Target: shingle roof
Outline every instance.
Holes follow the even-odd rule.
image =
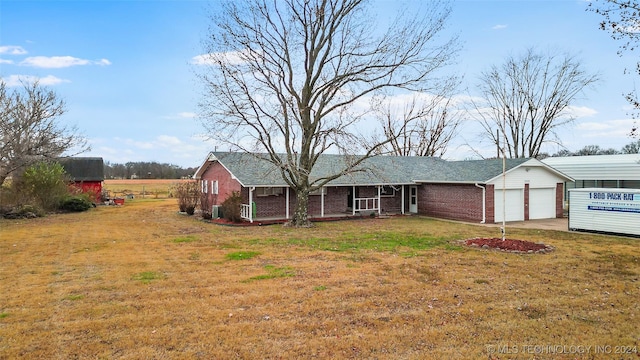
[[[344,185],[387,185],[412,184],[418,182],[452,182],[481,183],[489,181],[502,173],[502,159],[461,161],[448,161],[433,157],[376,156],[364,161],[361,165],[357,167],[358,171],[345,175],[330,182],[329,185],[337,186]],[[219,161],[225,167],[245,186],[286,186],[281,173],[273,164],[265,160],[266,154],[252,154],[237,152],[212,152],[210,159]],[[311,173],[311,180],[337,173],[346,163],[347,157],[342,155],[322,154],[319,158]],[[514,168],[531,159],[506,159],[507,171]]]
[[[68,175],[69,174],[73,181],[104,181],[104,170],[103,159],[100,157],[69,157],[67,158],[62,158],[57,160],[63,167]]]

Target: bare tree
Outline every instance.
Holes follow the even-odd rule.
[[[614,40],[622,41],[618,53],[621,57],[623,53],[635,51],[640,41],[640,3],[636,0],[592,0],[588,5],[587,9],[603,16],[600,26],[602,30],[609,31]],[[640,110],[640,101],[636,89],[623,95],[633,107],[635,111],[633,115],[636,119]],[[640,137],[640,131],[636,121],[630,132],[630,137]],[[637,62],[635,70],[630,71],[640,76],[640,62]]]
[[[344,174],[363,170],[359,166],[367,158],[375,155],[388,138],[377,144],[366,143],[371,138],[361,131],[367,127],[365,121],[370,120],[371,104],[368,100],[385,96],[395,89],[414,91],[427,91],[438,87],[437,71],[447,65],[458,50],[456,38],[439,39],[451,11],[447,3],[432,1],[418,11],[403,11],[386,27],[375,25],[365,0],[248,0],[226,2],[221,12],[212,18],[213,24],[210,35],[205,41],[207,54],[197,59],[207,67],[200,75],[205,85],[205,93],[200,112],[211,138],[260,157],[274,164],[280,170],[282,177],[296,194],[297,205],[291,223],[296,226],[309,226],[307,213],[309,192]],[[334,173],[318,178],[310,177],[319,156],[328,151],[354,155]]]
[[[599,145],[587,145],[580,149],[578,150],[571,155],[575,156],[579,156],[600,155],[611,155],[620,154],[617,150],[612,148],[606,149],[601,148]]]
[[[624,154],[640,154],[640,140],[637,140],[626,145],[621,149],[621,153]]]
[[[423,93],[423,96],[413,96],[411,100],[402,104],[402,110],[389,104],[380,107],[378,111],[384,134],[384,138],[390,141],[382,146],[382,152],[398,156],[442,156],[446,153],[450,141],[457,133],[458,128],[462,120],[460,113],[454,106],[454,100],[450,97],[442,95],[425,97]]]
[[[4,183],[5,179],[16,172],[44,159],[55,158],[72,149],[78,153],[88,150],[86,139],[78,134],[77,129],[60,124],[59,119],[65,112],[64,101],[59,98],[55,92],[40,86],[38,82],[26,83],[16,90],[9,92],[4,81],[0,80],[0,187]]]
[[[477,115],[484,130],[484,136],[497,145],[501,144],[503,136],[505,143],[501,145],[505,150],[505,156],[510,158],[537,157],[544,143],[559,142],[554,130],[574,120],[573,115],[568,111],[571,104],[585,89],[599,80],[598,75],[588,73],[574,57],[567,55],[561,56],[541,54],[530,48],[520,57],[510,57],[500,66],[494,66],[481,74],[478,89],[485,103],[475,105]]]

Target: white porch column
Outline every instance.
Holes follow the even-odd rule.
[[[249,219],[250,223],[253,223],[253,192],[255,189],[255,187],[251,187],[250,189],[249,187]]]
[[[352,189],[352,215],[355,216],[356,202],[356,186],[353,186]]]
[[[324,186],[320,188],[321,202],[321,217],[323,217],[325,216],[324,201]]]
[[[405,215],[405,185],[402,185],[401,192],[401,214]]]
[[[290,217],[290,203],[289,205],[290,197],[290,188],[288,187],[286,187],[286,219],[288,220]]]
[[[378,186],[378,215],[381,215],[381,190],[382,186]]]

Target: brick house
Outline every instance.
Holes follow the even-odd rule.
[[[474,222],[501,222],[504,214],[505,221],[516,221],[559,217],[563,216],[562,196],[564,183],[573,179],[535,159],[507,159],[504,181],[502,159],[463,161],[446,161],[439,158],[421,157],[378,156],[366,160],[358,167],[359,171],[339,177],[309,196],[309,218],[352,216],[374,213],[379,214],[418,214],[442,218]],[[234,191],[239,192],[243,200],[242,217],[250,221],[255,221],[291,218],[296,204],[295,193],[289,189],[278,168],[257,154],[229,152],[211,152],[195,173],[194,178],[201,181],[202,192],[208,195],[210,204],[217,207]],[[318,160],[311,175],[311,180],[336,171],[338,164],[344,164],[346,156],[323,154]]]

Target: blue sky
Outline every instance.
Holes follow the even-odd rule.
[[[201,88],[195,75],[194,57],[203,54],[201,42],[208,29],[208,12],[212,5],[205,1],[57,1],[1,0],[0,5],[0,76],[11,85],[19,79],[36,78],[57,92],[67,103],[67,112],[61,120],[65,124],[76,126],[89,138],[92,150],[84,156],[100,156],[109,162],[156,161],[188,167],[198,166],[215,144],[202,141],[203,128],[195,117]],[[621,94],[634,88],[634,77],[623,74],[625,67],[633,68],[632,53],[621,58],[616,54],[619,44],[598,28],[599,16],[585,10],[587,2],[580,0],[458,0],[453,2],[453,13],[447,31],[458,33],[463,47],[453,71],[464,74],[466,87],[472,96],[478,74],[492,65],[502,63],[507,56],[520,54],[529,47],[575,54],[588,71],[600,73],[603,80],[574,104],[578,118],[558,134],[564,145],[572,151],[591,144],[618,149],[634,140],[627,136],[633,122],[628,115],[629,108]],[[465,123],[458,138],[444,157],[462,159],[474,154],[462,144],[476,141],[479,129],[474,124]],[[479,150],[488,155],[494,154],[494,145]]]

